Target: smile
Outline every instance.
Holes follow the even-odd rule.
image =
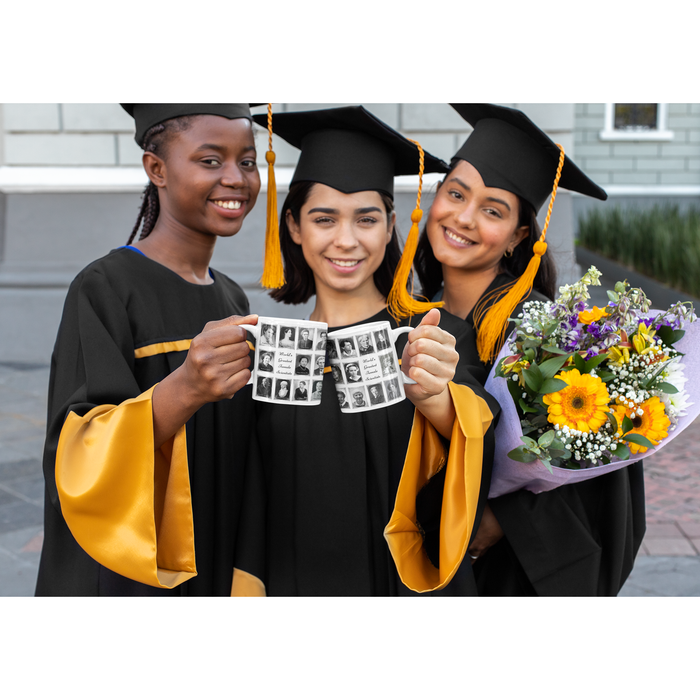
[[[347,260],[333,259],[327,258],[331,263],[337,266],[347,268],[354,267],[360,263],[360,260]]]
[[[236,210],[241,208],[242,203],[238,200],[230,200],[226,201],[220,200],[212,200],[215,204],[223,208],[232,210]]]
[[[444,227],[443,226],[443,231],[446,238],[459,244],[463,246],[469,246],[476,245],[475,242],[463,236],[461,236]]]

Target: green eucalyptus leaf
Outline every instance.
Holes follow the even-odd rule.
[[[639,434],[633,433],[627,433],[629,434],[623,435],[622,440],[629,442],[648,448],[653,448],[654,444],[647,438]]]
[[[607,295],[610,301],[617,303],[619,300],[619,294],[609,290],[608,292],[607,290]]]
[[[537,456],[529,452],[523,447],[517,447],[509,452],[507,456],[512,460],[525,463],[530,463],[535,461],[539,458]]]
[[[625,416],[622,423],[622,432],[623,434],[628,432],[633,429],[634,426],[631,419],[627,416],[625,414]]]
[[[589,373],[599,365],[603,362],[609,358],[607,352],[602,354],[598,355],[585,362],[585,372]]]
[[[544,379],[550,379],[554,377],[568,359],[568,355],[561,356],[560,356],[547,360],[539,366],[540,371]]]
[[[555,437],[555,430],[549,430],[541,436],[538,440],[538,445],[542,448],[546,448],[550,446],[552,442]]]
[[[566,356],[570,355],[570,352],[551,345],[543,345],[542,350],[551,354],[560,355],[566,355]]]
[[[678,389],[673,385],[669,383],[665,382],[659,382],[655,387],[666,394],[673,394],[678,393]]]
[[[616,450],[611,450],[611,454],[617,458],[621,460],[625,460],[630,458],[630,451],[628,447],[622,443],[618,443]]]
[[[613,429],[614,434],[618,429],[618,424],[614,413],[610,412],[606,412],[605,414],[608,418]]]
[[[559,379],[546,379],[542,384],[539,390],[540,393],[545,395],[557,392],[562,390],[569,385],[564,381]]]
[[[656,330],[656,333],[667,346],[672,346],[682,338],[685,334],[685,330],[675,330],[669,326],[662,326]]]
[[[526,385],[534,392],[539,392],[543,379],[542,375],[537,365],[532,364],[529,368],[523,370],[523,375]]]

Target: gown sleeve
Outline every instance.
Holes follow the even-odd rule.
[[[49,391],[49,421],[44,460],[45,479],[52,506],[60,511],[75,540],[96,562],[128,578],[159,588],[171,588],[195,576],[194,537],[185,426],[158,450],[154,451],[152,399],[153,387],[141,392],[134,371],[134,346],[131,322],[126,307],[102,274],[94,270],[77,278],[68,294],[52,360],[52,373]]]
[[[456,347],[462,358],[453,382],[448,385],[456,413],[449,445],[419,411],[415,411],[413,426],[392,516],[385,530],[385,536],[402,582],[411,590],[422,593],[442,589],[451,581],[462,563],[473,532],[478,525],[487,495],[493,452],[493,421],[498,412],[498,406],[479,383],[481,369],[467,361],[473,330],[460,320],[454,328],[448,325],[446,329],[456,335]],[[430,504],[423,512],[439,511],[433,518],[437,551],[432,557],[426,547],[429,538],[424,527],[429,519],[418,512],[421,500]]]

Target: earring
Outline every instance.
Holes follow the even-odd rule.
[[[508,258],[512,257],[513,253],[513,250],[509,249],[504,252],[504,257]]]

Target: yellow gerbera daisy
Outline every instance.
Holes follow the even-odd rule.
[[[665,406],[657,396],[653,396],[638,407],[644,412],[641,416],[637,415],[636,410],[627,409],[626,413],[633,423],[634,428],[626,434],[635,433],[644,436],[656,445],[664,438],[668,436],[668,428],[670,425],[670,420],[665,412]],[[632,454],[642,453],[646,452],[648,448],[628,441],[627,445]]]
[[[598,377],[587,374],[581,374],[576,368],[559,374],[555,378],[566,382],[568,386],[560,391],[544,395],[542,400],[548,407],[548,421],[553,424],[557,424],[585,432],[596,432],[608,421],[605,413],[608,409],[609,395],[605,383]]]
[[[587,325],[597,321],[601,318],[608,315],[607,311],[596,306],[593,306],[593,308],[589,310],[585,310],[579,313],[578,319],[579,323]]]

